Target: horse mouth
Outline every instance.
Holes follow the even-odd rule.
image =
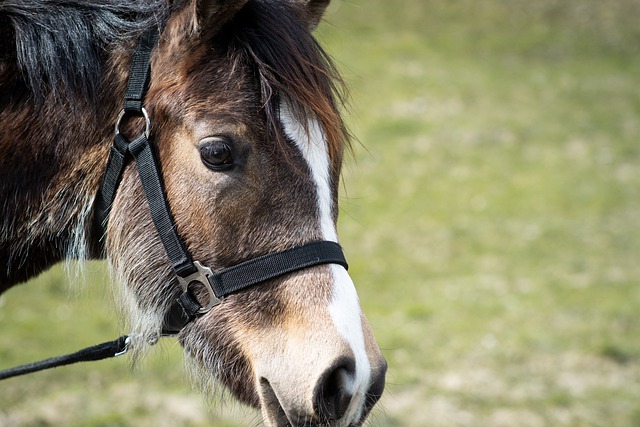
[[[263,377],[260,381],[260,389],[262,397],[262,401],[261,403],[264,420],[267,425],[277,427],[291,427],[292,425],[268,380]]]
[[[263,378],[260,381],[261,405],[265,425],[269,427],[359,427],[363,425],[368,413],[363,414],[360,420],[353,422],[349,422],[343,419],[321,419],[317,414],[307,415],[302,414],[295,411],[286,411],[283,407],[278,398],[275,391],[267,379]]]

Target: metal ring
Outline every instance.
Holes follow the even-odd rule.
[[[140,111],[145,120],[145,128],[144,135],[148,140],[150,136],[150,119],[147,111],[143,106]],[[120,124],[123,118],[127,113],[126,109],[122,109],[118,115],[115,126],[115,131],[116,135],[120,133]]]

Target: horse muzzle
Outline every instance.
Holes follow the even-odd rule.
[[[376,342],[369,324],[361,310],[355,290],[346,270],[339,266],[323,267],[331,273],[334,290],[328,306],[323,309],[307,307],[285,321],[278,332],[272,331],[265,336],[254,338],[265,341],[253,348],[252,362],[259,399],[265,425],[272,427],[332,426],[339,427],[361,426],[383,393],[387,364]],[[293,283],[292,289],[305,289],[300,283]]]
[[[339,355],[318,375],[308,375],[297,371],[306,367],[301,364],[291,363],[281,371],[271,375],[271,381],[267,375],[258,379],[258,390],[264,422],[267,427],[310,427],[315,426],[356,427],[362,425],[375,404],[380,398],[384,390],[387,365],[383,358],[379,359],[366,375],[357,372],[355,359],[349,356]],[[291,378],[296,377],[310,385],[300,384],[296,387],[291,387]],[[278,374],[285,374],[288,380],[284,383],[278,378]],[[301,395],[296,392],[295,388],[305,390]]]

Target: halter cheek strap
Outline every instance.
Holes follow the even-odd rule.
[[[149,81],[151,54],[158,40],[158,31],[156,27],[143,35],[134,54],[126,90],[124,107],[117,120],[114,142],[110,152],[106,170],[96,201],[96,215],[97,227],[104,239],[110,210],[125,167],[130,159],[134,159],[150,210],[154,224],[182,290],[181,294],[170,306],[165,316],[162,334],[167,335],[177,334],[186,324],[215,307],[228,295],[286,274],[317,265],[334,263],[348,268],[342,249],[337,243],[329,241],[312,242],[280,252],[264,255],[216,272],[198,262],[193,260],[178,232],[170,210],[154,149],[151,140],[151,122],[143,104]],[[131,142],[120,131],[120,122],[126,116],[142,116],[145,120],[145,131]],[[205,288],[208,300],[202,305],[192,292],[197,285]]]

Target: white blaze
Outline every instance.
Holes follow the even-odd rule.
[[[307,129],[295,118],[286,102],[281,102],[281,120],[287,135],[291,138],[302,153],[308,164],[318,192],[318,203],[321,231],[324,239],[338,243],[337,233],[331,215],[332,201],[330,185],[328,149],[324,134],[316,120],[308,120]]]
[[[344,267],[332,263],[330,267],[334,282],[332,300],[328,308],[334,324],[337,330],[350,346],[356,359],[356,374],[352,388],[354,399],[345,419],[357,419],[361,414],[348,413],[360,410],[367,390],[370,376],[370,363],[366,353],[359,300],[353,282]],[[286,102],[282,102],[280,108],[282,123],[287,136],[293,140],[307,162],[317,189],[317,197],[320,225],[323,239],[330,241],[338,242],[337,231],[331,215],[333,202],[330,183],[330,167],[327,143],[324,133],[316,119],[308,120],[306,129],[295,117]]]

